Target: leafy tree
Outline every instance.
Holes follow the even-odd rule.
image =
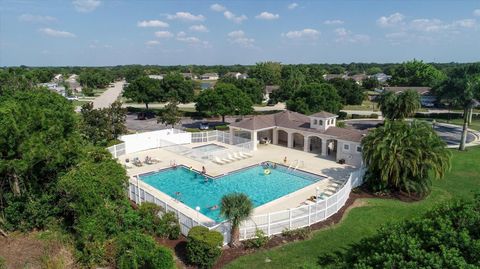
[[[194,82],[190,80],[185,80],[181,74],[177,73],[170,73],[165,76],[160,82],[160,87],[161,91],[159,97],[160,101],[166,102],[166,101],[174,99],[181,103],[187,103],[193,100],[194,96]]]
[[[378,67],[374,66],[376,67],[371,67],[366,70],[366,74],[368,75],[372,75],[376,74],[381,73],[383,72],[382,68]]]
[[[157,101],[161,100],[162,96],[161,95],[162,93],[160,89],[160,80],[154,79],[147,77],[139,77],[133,81],[127,86],[124,89],[123,95],[128,98],[134,101],[140,103],[144,103],[146,106],[147,111],[148,109],[148,104]]]
[[[109,83],[113,82],[113,76],[105,69],[88,69],[80,73],[78,80],[80,84],[84,87],[95,88],[106,88],[109,84]]]
[[[167,125],[171,125],[173,129],[175,125],[181,121],[182,112],[179,110],[178,106],[178,102],[174,100],[172,100],[163,108],[159,111],[157,119],[157,123],[161,123]]]
[[[473,108],[480,99],[480,63],[458,67],[451,70],[447,79],[434,90],[440,99],[447,100],[451,103],[458,104],[464,109],[464,121],[461,142],[459,148],[461,150],[465,150],[465,146],[468,129],[468,125],[471,121],[471,117]]]
[[[331,79],[328,83],[332,84],[336,89],[339,95],[342,99],[342,103],[345,105],[361,105],[365,98],[365,94],[362,88],[352,79],[347,80],[340,78]]]
[[[444,73],[431,65],[422,62],[422,61],[412,60],[395,67],[392,72],[392,78],[389,82],[393,85],[400,86],[426,86],[433,87],[437,85],[443,81],[446,77]]]
[[[121,135],[127,132],[127,129],[125,124],[126,120],[126,109],[122,107],[122,102],[116,101],[107,108],[99,109],[93,109],[93,103],[88,103],[83,105],[80,112],[81,116],[80,129],[81,134],[89,141],[96,145],[106,146],[111,141],[116,139]]]
[[[305,76],[306,83],[324,83],[325,81],[323,78],[323,76],[326,72],[326,70],[322,67],[318,65],[309,65],[306,72],[302,72]]]
[[[415,91],[411,90],[407,90],[407,91],[396,94],[392,92],[385,92],[381,94],[378,104],[381,111],[384,117],[388,119],[395,120],[401,120],[410,116],[414,114],[421,106],[420,101],[420,95]]]
[[[286,101],[290,99],[296,91],[300,89],[304,85],[306,80],[304,75],[301,71],[296,68],[290,67],[282,69],[282,81],[279,89],[271,93],[271,98],[274,103]]]
[[[258,79],[258,80],[262,81],[264,85],[277,85],[280,83],[282,66],[279,62],[261,62],[256,64],[253,68],[249,70],[249,77]]]
[[[480,200],[477,194],[475,201],[456,201],[443,204],[427,212],[424,216],[399,223],[384,225],[375,235],[365,238],[350,246],[343,252],[338,252],[333,255],[322,255],[319,260],[321,268],[403,268],[480,268],[480,262],[478,255],[478,243],[480,239],[478,231],[478,221],[480,217]]]
[[[239,242],[239,226],[241,222],[250,216],[253,210],[253,204],[246,194],[240,193],[232,193],[223,196],[221,200],[220,214],[231,221],[231,239],[230,246],[238,246]]]
[[[428,193],[430,189],[431,178],[438,179],[443,177],[445,173],[450,167],[450,161],[451,155],[446,146],[445,142],[436,134],[431,126],[424,122],[414,121],[410,123],[401,121],[387,121],[384,126],[376,128],[372,131],[362,140],[363,156],[364,161],[367,168],[366,183],[370,188],[376,191],[404,191],[409,193],[413,192],[422,195]]]
[[[306,114],[312,114],[321,111],[326,111],[334,114],[338,113],[341,108],[341,98],[338,94],[336,90],[332,85],[324,83],[322,84],[313,83],[306,85],[302,86],[299,90],[294,93],[291,99],[287,101],[287,109],[301,113]]]
[[[258,104],[262,103],[263,97],[264,86],[260,80],[254,78],[240,79],[230,76],[224,76],[217,82],[232,84],[244,92],[249,96],[253,103]]]
[[[245,115],[253,111],[252,102],[246,93],[243,92],[232,84],[217,83],[214,89],[209,89],[202,91],[200,95],[197,98],[196,107],[197,111],[211,115],[222,115],[222,121],[225,122],[225,115],[232,115],[236,114]]]
[[[362,87],[366,89],[367,90],[373,90],[379,87],[380,85],[380,83],[377,78],[373,77],[368,77],[367,79],[363,80],[362,85]]]

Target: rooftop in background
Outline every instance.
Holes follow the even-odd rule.
[[[383,89],[386,91],[390,91],[396,93],[405,92],[403,91],[412,90],[417,92],[421,95],[430,95],[430,93],[431,87],[424,87],[406,86],[403,86],[399,87],[384,87]]]

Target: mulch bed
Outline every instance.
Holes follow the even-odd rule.
[[[372,198],[393,199],[405,202],[415,202],[421,200],[421,198],[408,196],[402,193],[396,193],[377,195],[362,189],[358,189],[351,193],[344,206],[336,213],[326,220],[311,225],[310,228],[313,231],[329,227],[340,222],[346,212],[354,203],[357,199],[366,198]],[[186,261],[186,238],[182,236],[178,240],[157,239],[157,242],[172,249],[175,253],[178,259],[177,264],[181,265],[184,268],[197,268],[188,264]],[[223,267],[234,260],[242,256],[253,253],[257,250],[253,249],[248,249],[243,247],[235,248],[230,248],[227,246],[222,252],[222,254],[213,268],[218,269]],[[276,235],[271,237],[268,243],[263,249],[269,249],[283,245],[287,243],[297,241],[296,239],[284,237],[280,235]]]

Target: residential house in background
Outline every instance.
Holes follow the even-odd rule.
[[[149,78],[160,80],[163,80],[164,76],[164,74],[160,74],[158,75],[148,75]]]
[[[58,83],[59,82],[63,81],[63,75],[61,74],[58,74],[54,75],[53,81]]]
[[[185,79],[189,79],[193,80],[198,79],[198,76],[194,75],[196,74],[190,73],[181,73],[182,75]]]
[[[228,72],[223,76],[226,77],[233,77],[237,79],[244,79],[248,78],[248,75],[247,74],[243,74],[238,72]]]
[[[36,85],[40,87],[45,87],[52,91],[53,91],[65,97],[67,97],[66,95],[66,91],[65,87],[61,86],[54,82],[51,82],[47,83],[41,83]]]
[[[81,92],[81,87],[80,83],[76,80],[78,79],[78,75],[74,74],[70,75],[64,82],[68,85],[69,89],[73,92]]]
[[[277,85],[266,85],[264,89],[263,98],[264,102],[268,102],[270,99],[270,94],[275,91],[279,89],[281,87]]]
[[[377,78],[378,82],[383,83],[385,83],[393,76],[387,75],[384,73],[378,73],[371,76],[372,77]]]
[[[202,75],[201,75],[200,79],[203,80],[217,80],[219,79],[219,75],[216,73],[206,73]]]

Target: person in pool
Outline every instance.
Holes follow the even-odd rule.
[[[206,169],[203,165],[202,168],[202,174],[206,174]]]
[[[213,205],[215,206],[211,206],[209,209],[213,211],[213,210],[217,210],[219,208],[218,205]]]

